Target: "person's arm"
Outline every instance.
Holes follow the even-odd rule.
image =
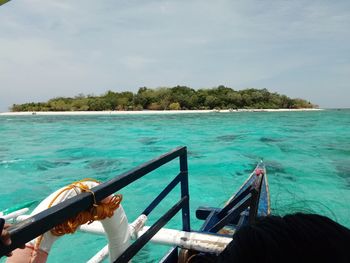
[[[7,228],[11,225],[7,224],[5,224],[5,220],[2,218],[0,218],[0,227],[1,235],[0,239],[3,244],[8,246],[9,245],[11,244],[11,240],[8,230],[7,232]],[[11,256],[12,254],[12,252],[11,252],[6,256]]]

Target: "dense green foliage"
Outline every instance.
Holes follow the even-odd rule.
[[[69,98],[61,97],[52,99],[47,102],[36,103],[14,104],[11,110],[14,111],[76,111],[131,110],[178,110],[185,109],[189,110],[212,109],[266,109],[289,108],[311,108],[316,106],[302,99],[292,99],[284,95],[272,93],[265,89],[248,89],[237,91],[227,87],[221,86],[210,89],[201,89],[197,90],[184,86],[177,86],[172,88],[162,88],[152,89],[144,87],[140,88],[136,94],[129,92],[117,92],[109,91],[100,96],[88,96],[80,95],[73,98]]]

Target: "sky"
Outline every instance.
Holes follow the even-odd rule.
[[[13,103],[38,102],[61,96],[75,96],[81,93],[100,95],[108,90],[136,92],[139,87],[157,88],[184,85],[197,89],[224,85],[238,90],[246,88],[263,88],[292,97],[301,97],[323,108],[333,108],[350,107],[350,0],[314,1],[206,0],[153,0],[106,0],[102,1],[64,0],[13,0],[0,7],[0,111],[7,111]]]

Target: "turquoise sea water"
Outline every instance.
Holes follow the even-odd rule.
[[[315,112],[261,112],[153,115],[93,116],[0,116],[0,174],[1,178],[0,193],[0,210],[28,201],[35,200],[39,201],[57,189],[76,180],[90,177],[105,181],[142,163],[169,151],[175,147],[184,145],[188,147],[189,155],[190,204],[193,229],[198,229],[201,223],[196,221],[194,211],[199,205],[221,206],[239,187],[260,159],[264,159],[267,167],[273,213],[282,214],[300,211],[321,213],[350,228],[350,110],[327,110]],[[150,174],[135,184],[120,191],[124,196],[123,204],[130,221],[134,220],[159,191],[165,185],[176,175],[178,168],[175,162],[155,173]],[[105,245],[104,237],[80,233],[63,237],[56,242],[50,254],[49,262],[85,262]],[[154,262],[168,249],[163,246],[146,246],[133,262]],[[178,189],[151,215],[150,221],[154,222],[164,210],[174,204],[179,196]],[[166,226],[180,228],[178,216]]]

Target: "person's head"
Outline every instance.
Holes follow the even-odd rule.
[[[257,219],[256,223],[242,227],[233,235],[233,240],[219,256],[217,262],[236,262],[240,263],[251,262],[257,262],[262,263],[267,262],[271,263],[278,262],[309,262],[350,262],[350,230],[326,217],[318,215],[297,213],[297,214],[282,216],[270,216]]]

